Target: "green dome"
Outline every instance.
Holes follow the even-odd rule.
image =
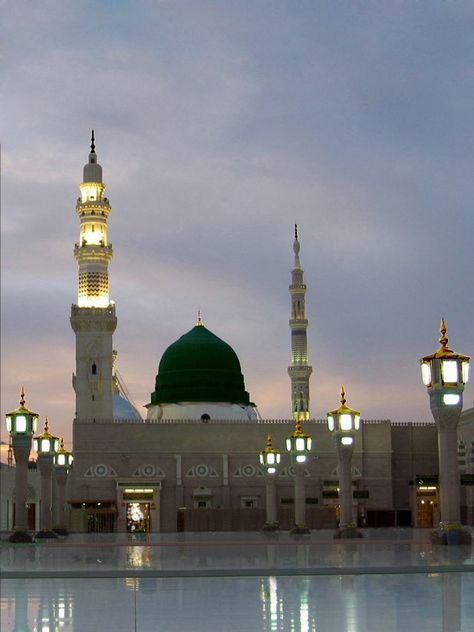
[[[249,405],[249,395],[246,390],[239,360],[232,348],[202,325],[197,325],[167,348],[161,359],[155,383],[155,390],[151,395],[151,405],[168,403],[189,402],[220,402]]]

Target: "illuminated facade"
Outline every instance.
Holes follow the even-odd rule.
[[[291,364],[288,368],[291,384],[292,416],[294,420],[305,421],[310,420],[310,400],[309,381],[312,371],[312,367],[308,365],[307,340],[307,333],[308,321],[305,315],[305,299],[306,289],[299,257],[300,245],[298,238],[297,228],[295,224],[295,237],[293,246],[294,256],[294,263],[292,271],[292,282],[289,288],[291,299],[291,318],[289,322],[291,333]]]
[[[109,292],[108,267],[113,255],[113,250],[107,239],[107,220],[111,210],[108,199],[104,196],[105,186],[102,180],[102,167],[98,165],[93,132],[88,163],[83,168],[83,181],[80,186],[80,196],[77,201],[76,211],[80,221],[80,235],[74,249],[74,255],[78,265],[78,290],[77,303],[72,305],[70,322],[76,336],[76,370],[73,376],[73,384],[76,395],[76,418],[113,418],[113,377],[112,336],[117,322],[114,303],[110,301]]]
[[[71,323],[76,339],[76,368],[73,381],[76,398],[76,414],[73,423],[74,466],[68,480],[69,526],[70,531],[177,531],[259,530],[265,522],[265,472],[257,458],[270,433],[274,447],[283,452],[275,480],[278,521],[283,529],[293,527],[294,469],[285,450],[285,441],[297,421],[304,421],[304,431],[313,441],[312,453],[304,468],[307,525],[311,528],[335,528],[339,502],[339,475],[334,441],[326,421],[310,418],[309,378],[313,369],[308,365],[305,306],[306,287],[299,258],[300,246],[296,230],[293,246],[294,260],[290,290],[292,309],[290,327],[292,334],[290,375],[293,419],[273,420],[261,419],[246,390],[239,359],[231,347],[204,327],[202,320],[163,352],[146,419],[141,418],[115,368],[112,338],[117,321],[108,286],[108,266],[113,254],[107,239],[107,221],[110,211],[93,141],[76,209],[80,220],[80,240],[74,252],[79,268],[78,302],[72,306]],[[361,526],[433,526],[438,520],[438,454],[436,426],[432,423],[393,423],[389,420],[361,420],[353,455],[351,472],[354,515]],[[464,411],[460,425],[463,485],[461,506],[468,524],[474,522],[474,460],[474,408]],[[2,508],[11,527],[14,477],[9,474],[2,477]],[[32,487],[28,492],[31,505],[39,503],[38,493]]]

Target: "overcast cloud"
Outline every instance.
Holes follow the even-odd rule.
[[[113,342],[119,353],[118,368],[137,404],[148,403],[160,357],[168,345],[194,325],[197,308],[202,309],[206,326],[233,346],[240,358],[248,390],[265,418],[289,416],[289,293],[293,223],[300,225],[301,260],[305,270],[313,416],[320,418],[337,404],[340,385],[345,384],[349,403],[366,417],[398,420],[431,420],[426,392],[419,379],[418,358],[437,349],[439,320],[445,316],[451,346],[473,356],[473,186],[474,8],[471,2],[173,1],[19,1],[1,4],[2,256],[2,414],[17,406],[19,386],[25,384],[28,406],[50,418],[51,429],[70,440],[75,401],[70,379],[74,368],[74,336],[69,324],[70,304],[76,300],[77,268],[72,252],[80,232],[75,205],[92,127],[112,209],[108,233],[116,254],[110,268],[111,296],[117,303],[118,326]],[[472,406],[473,387],[465,391],[465,407]]]

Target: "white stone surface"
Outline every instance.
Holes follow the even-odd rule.
[[[3,573],[1,585],[1,631],[8,632],[15,630],[81,632],[92,630],[190,632],[234,630],[245,632],[289,631],[302,632],[378,632],[383,628],[384,632],[471,632],[474,618],[474,558],[470,547],[435,547],[429,544],[426,531],[384,529],[365,532],[371,540],[333,543],[330,532],[313,532],[308,538],[292,539],[286,533],[274,538],[257,533],[195,534],[139,537],[106,535],[72,536],[60,542],[16,547],[3,543],[0,551]],[[13,575],[25,570],[29,576],[22,579]],[[44,579],[45,572],[54,575]]]

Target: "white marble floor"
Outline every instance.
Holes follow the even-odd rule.
[[[258,534],[207,534],[130,539],[125,536],[72,536],[59,542],[15,546],[1,542],[0,553],[2,573],[0,602],[1,632],[150,632],[212,632],[216,631],[249,632],[380,632],[474,632],[474,560],[471,547],[433,547],[422,534],[411,533],[411,537],[382,539],[379,531],[376,539],[336,544],[319,533],[296,541],[285,535],[269,540]]]

